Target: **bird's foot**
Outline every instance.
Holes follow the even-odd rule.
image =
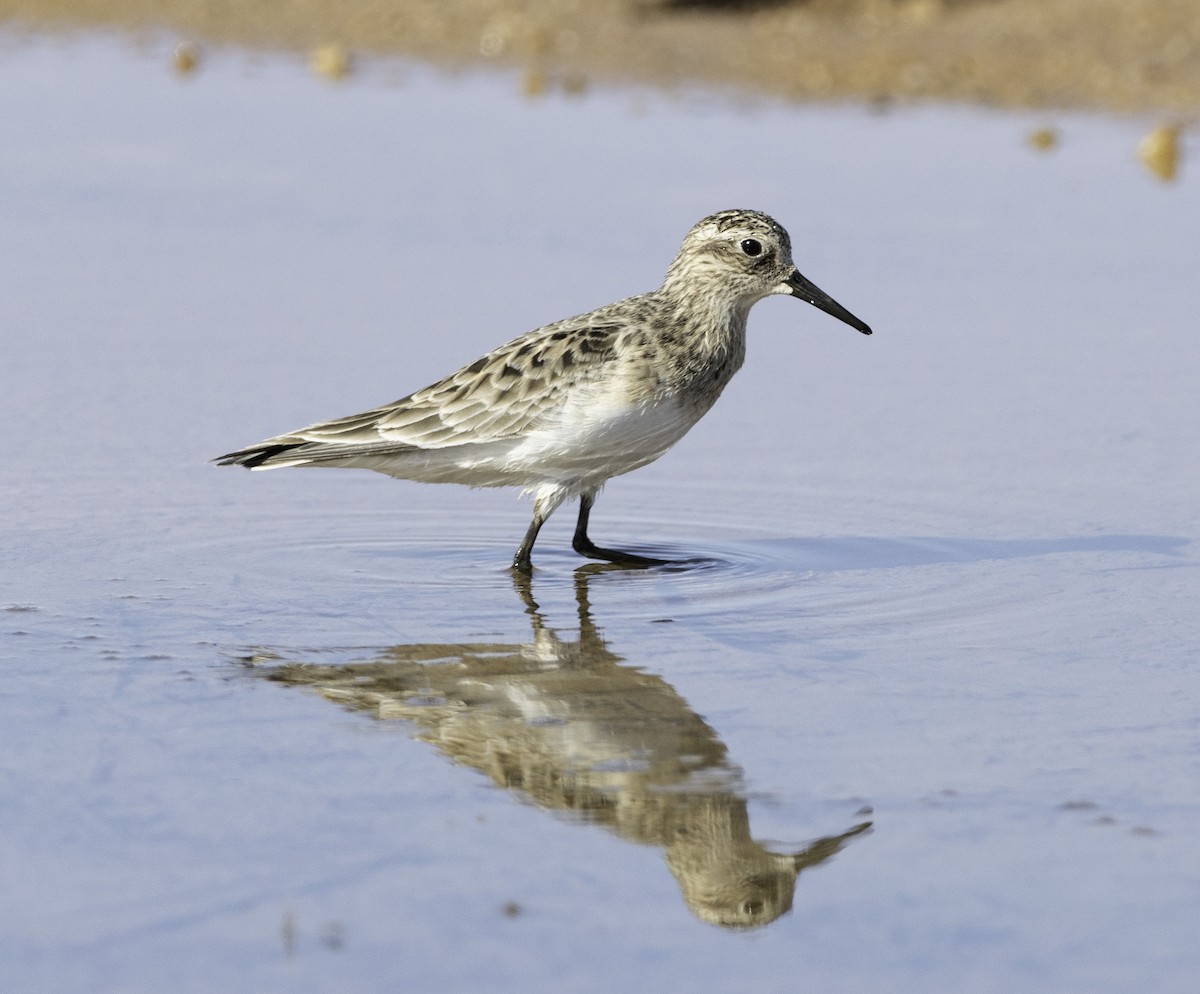
[[[647,567],[669,565],[671,561],[643,556],[633,553],[617,550],[606,549],[597,546],[588,539],[576,537],[573,543],[574,550],[583,557],[603,560],[620,566],[639,567]]]

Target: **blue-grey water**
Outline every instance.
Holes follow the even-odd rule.
[[[43,992],[372,991],[1195,991],[1199,971],[1200,859],[1200,465],[1195,270],[1200,204],[1193,170],[1165,185],[1141,168],[1133,149],[1152,121],[921,107],[887,113],[615,89],[527,100],[517,79],[379,63],[334,86],[293,60],[214,51],[188,79],[171,75],[168,43],[8,38],[0,51],[0,508],[0,989]],[[767,210],[790,228],[801,270],[877,330],[868,340],[794,300],[764,301],[752,315],[748,362],[712,413],[666,458],[607,487],[592,518],[594,539],[698,560],[687,569],[585,570],[569,548],[570,507],[543,530],[531,584],[514,583],[506,568],[530,511],[513,493],[421,486],[358,473],[220,471],[205,460],[267,435],[395,399],[528,328],[655,286],[692,222],[731,205]],[[1051,154],[1034,153],[1025,136],[1048,122],[1062,135]]]

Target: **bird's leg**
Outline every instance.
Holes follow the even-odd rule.
[[[532,572],[531,552],[539,532],[548,515],[542,512],[541,504],[535,504],[533,519],[513,559],[512,568],[520,573],[527,574]]]
[[[564,487],[553,485],[547,485],[538,490],[534,505],[533,519],[513,559],[512,568],[521,573],[528,574],[532,572],[531,552],[541,527],[563,500],[568,492]]]
[[[643,566],[664,565],[667,561],[646,557],[631,553],[597,547],[587,535],[587,530],[590,512],[595,500],[595,491],[581,494],[579,514],[572,544],[575,551],[583,556],[620,564]]]

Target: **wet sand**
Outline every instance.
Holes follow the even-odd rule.
[[[669,86],[701,84],[799,101],[951,101],[1027,108],[1096,109],[1193,115],[1200,109],[1200,5],[1186,0],[817,0],[807,2],[614,0],[343,0],[283,0],[267,5],[205,0],[0,0],[0,22],[40,31],[98,27],[136,32],[166,30],[199,44],[230,44],[278,50],[321,51],[315,61],[331,76],[354,64],[341,55],[400,55],[456,66],[488,63],[524,67],[526,90],[582,89],[594,81],[637,81]]]

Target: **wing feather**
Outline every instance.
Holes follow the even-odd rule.
[[[609,308],[549,325],[512,340],[438,382],[393,403],[348,416],[314,424],[217,458],[219,463],[254,467],[349,462],[454,447],[488,446],[517,438],[550,422],[563,405],[568,393],[604,374],[604,367],[617,355],[617,340],[626,323],[602,320]]]

